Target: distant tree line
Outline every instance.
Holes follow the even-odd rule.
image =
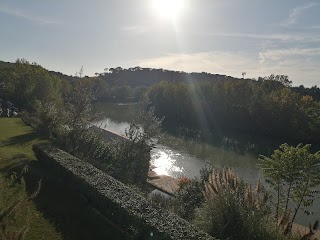
[[[126,69],[119,67],[114,68],[106,68],[103,73],[96,73],[94,78],[86,76],[80,79],[83,83],[89,86],[90,85],[94,91],[97,100],[99,101],[118,102],[139,101],[142,96],[145,92],[147,88],[161,81],[166,80],[172,82],[196,82],[200,81],[223,80],[229,79],[230,80],[234,80],[237,79],[229,76],[216,74],[212,74],[204,72],[200,73],[188,73],[180,71],[175,71],[160,69],[135,67]],[[79,78],[65,75],[61,73],[51,72],[55,75],[69,82],[75,82],[79,81]]]
[[[319,142],[318,137],[320,133],[320,103],[314,100],[312,96],[299,94],[291,87],[291,83],[286,76],[278,75],[271,75],[271,76],[254,80],[245,79],[231,80],[198,82],[194,83],[175,83],[164,81],[152,86],[146,94],[151,106],[155,107],[155,114],[159,117],[165,117],[164,122],[165,126],[174,127],[183,126],[192,129],[197,129],[203,131],[211,131],[216,134],[237,133],[243,133],[261,136],[265,136],[284,140],[288,140],[308,142]]]
[[[298,86],[300,87],[293,87],[292,90],[302,95],[306,95],[310,96],[316,101],[320,101],[320,87],[319,89],[316,85],[311,87],[312,88],[307,88],[302,85]]]
[[[96,73],[97,77],[98,76],[112,85],[124,85],[136,87],[139,86],[143,86],[147,87],[157,83],[164,80],[172,82],[186,82],[201,81],[220,80],[224,80],[228,79],[233,80],[237,79],[229,76],[217,74],[213,74],[205,72],[198,73],[196,72],[188,73],[181,71],[177,71],[161,69],[151,68],[143,68],[138,66],[136,67],[126,69],[121,67],[105,69],[105,73]]]
[[[191,83],[224,80],[239,80],[241,79],[229,76],[204,72],[199,73],[195,72],[187,73],[188,72],[151,68],[143,68],[138,66],[126,69],[120,67],[112,68],[106,68],[103,73],[96,73],[94,77],[73,75],[66,75],[62,73],[53,71],[47,71],[47,74],[53,77],[57,77],[64,83],[68,83],[73,84],[77,82],[82,82],[82,85],[92,89],[97,101],[112,101],[116,102],[131,101],[138,101],[145,92],[147,88],[162,81],[175,82]],[[308,88],[301,85],[298,87],[291,87],[292,90],[303,95],[310,95],[315,101],[320,101],[320,89],[316,86]],[[4,78],[5,73],[5,69],[13,69],[16,63],[4,62],[0,61],[0,82],[0,95],[3,88],[1,78]]]

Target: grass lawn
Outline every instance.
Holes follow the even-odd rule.
[[[39,164],[34,155],[32,149],[32,145],[39,142],[47,140],[27,126],[18,118],[10,118],[0,117],[0,211],[1,213],[8,207],[19,199],[26,199],[35,189],[38,181],[42,178],[41,190],[35,199],[29,201],[25,201],[18,209],[14,222],[10,223],[9,230],[15,233],[24,226],[28,227],[26,234],[25,239],[41,239],[45,240],[56,239],[91,239],[127,239],[127,237],[110,225],[108,221],[89,205],[87,200],[79,193],[72,190],[64,183],[57,181],[55,177],[51,174],[49,170]],[[9,186],[9,181],[4,178],[11,175],[13,171],[19,172],[27,163],[29,167],[29,171],[25,174],[26,186],[19,184],[13,187]]]
[[[23,203],[16,211],[15,217],[9,217],[13,222],[7,222],[8,228],[8,235],[13,235],[18,232],[21,228],[26,227],[28,228],[24,239],[62,239],[62,235],[56,229],[37,209],[35,204],[31,201],[26,200],[28,194],[23,184],[16,184],[15,186],[11,186],[9,181],[4,178],[4,176],[10,176],[14,170],[20,169],[29,162],[35,159],[31,148],[33,144],[44,140],[30,128],[22,123],[20,118],[8,118],[0,117],[0,172],[1,174],[0,179],[1,183],[0,196],[0,211],[3,212],[3,210],[10,206],[20,199],[24,199]]]
[[[29,127],[24,124],[19,118],[9,118],[1,117],[0,120],[0,171],[2,172],[6,170],[9,171],[20,165],[32,160],[35,158],[31,148],[33,144],[44,140],[40,135],[35,132]]]

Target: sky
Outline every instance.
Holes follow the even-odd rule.
[[[255,78],[272,74],[281,74],[288,75],[293,84],[307,86],[320,85],[320,0],[173,0],[54,0],[0,0],[0,60],[13,62],[18,58],[24,58],[31,62],[36,62],[47,69],[73,75],[83,67],[85,75],[91,76],[103,72],[105,68],[118,67],[127,68],[135,66],[166,69],[190,72],[207,72],[242,77],[242,72],[246,72],[246,78]]]

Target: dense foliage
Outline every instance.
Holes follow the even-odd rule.
[[[11,101],[21,108],[30,110],[34,110],[36,102],[39,101],[44,104],[53,102],[61,105],[61,99],[62,81],[58,78],[49,74],[49,72],[40,66],[35,63],[30,64],[29,62],[23,59],[22,60],[18,59],[14,65],[9,65],[6,67],[1,69],[0,80],[4,87],[3,94],[3,98]]]
[[[132,121],[129,128],[127,129],[124,137],[119,137],[116,139],[106,139],[104,136],[104,130],[95,127],[79,129],[80,128],[64,129],[59,135],[58,146],[78,157],[88,161],[117,179],[125,183],[137,185],[144,187],[147,177],[149,169],[150,151],[153,146],[151,139],[159,134],[160,126],[161,122],[153,116],[153,112],[147,112],[141,111],[136,120]],[[138,121],[140,124],[135,123]]]
[[[286,76],[277,76],[271,75],[270,77],[262,78],[256,81],[246,79],[217,81],[196,83],[178,83],[162,82],[151,87],[147,94],[148,99],[155,110],[156,116],[165,117],[164,124],[168,126],[184,126],[188,128],[195,128],[201,131],[210,131],[217,135],[225,136],[229,133],[243,133],[258,136],[265,136],[282,140],[317,142],[319,141],[318,135],[320,134],[320,103],[316,101],[310,96],[302,96],[291,89],[290,83]]]
[[[243,181],[233,170],[226,168],[221,170],[209,168],[202,170],[200,179],[194,179],[180,178],[180,188],[173,200],[163,199],[158,196],[151,201],[178,214],[201,228],[212,235],[222,239],[291,239],[291,235],[295,236],[296,232],[292,232],[292,227],[299,211],[310,214],[310,208],[319,194],[320,178],[320,152],[312,153],[309,145],[300,144],[295,147],[283,143],[270,157],[260,156],[260,168],[265,175],[267,183],[271,185],[273,191],[267,191],[259,181],[253,186]],[[318,224],[317,220],[312,228],[310,224],[309,232],[300,239],[306,239],[314,235]]]
[[[273,217],[273,204],[270,192],[265,189],[259,180],[254,186],[243,181],[232,169],[227,168],[219,169],[207,168],[202,170],[201,179],[192,179],[182,178],[179,180],[180,186],[179,190],[172,199],[155,194],[150,197],[153,204],[174,212],[191,222],[211,235],[221,239],[296,239],[290,235],[284,236],[282,229],[277,224]]]

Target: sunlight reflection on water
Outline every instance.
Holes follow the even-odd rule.
[[[173,151],[169,149],[162,148],[155,148],[151,154],[151,163],[156,168],[152,169],[159,175],[167,175],[171,176],[182,175],[183,171],[183,167],[178,167],[176,162],[176,158],[178,157],[182,157],[182,155]]]

